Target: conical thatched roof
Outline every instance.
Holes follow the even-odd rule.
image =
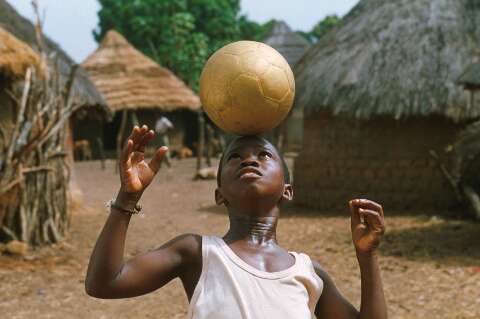
[[[19,39],[25,42],[34,49],[37,49],[37,43],[34,25],[30,21],[23,17],[5,0],[0,0],[0,27],[5,29]],[[77,105],[94,106],[99,106],[108,116],[111,112],[106,105],[106,102],[90,80],[87,73],[81,68],[79,68],[72,88],[73,100]],[[56,54],[55,60],[59,71],[61,74],[60,80],[64,83],[67,81],[72,67],[75,63],[58,45],[47,37],[44,38],[49,54]]]
[[[23,78],[28,68],[31,67],[38,68],[40,64],[40,59],[37,53],[34,52],[28,45],[14,37],[12,34],[0,27],[0,76],[6,78]]]
[[[480,108],[470,108],[467,99],[468,95],[456,82],[465,67],[472,63],[480,46],[480,3],[476,0],[361,0],[359,4],[345,17],[340,26],[330,32],[315,45],[299,62],[295,71],[297,82],[297,103],[308,112],[329,110],[336,114],[341,113],[359,118],[368,118],[374,115],[388,115],[396,118],[418,115],[440,114],[456,120],[478,117],[480,113]]]
[[[95,84],[105,97],[110,107],[117,111],[127,109],[158,109],[164,111],[170,111],[183,108],[194,110],[200,110],[200,101],[197,95],[170,71],[162,67],[136,49],[118,32],[111,30],[105,36],[100,46],[94,53],[90,55],[82,65],[87,70]]]
[[[263,42],[271,46],[281,53],[292,67],[297,63],[306,51],[310,46],[310,43],[304,38],[300,35],[295,32],[290,28],[286,22],[282,21],[275,21],[275,22],[269,35]]]

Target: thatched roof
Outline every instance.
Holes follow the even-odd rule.
[[[200,101],[197,95],[170,71],[162,67],[136,49],[118,32],[111,30],[105,36],[99,48],[86,59],[82,65],[87,70],[96,86],[105,97],[110,107],[116,111],[128,109],[156,109],[164,111],[170,111],[183,108],[193,110],[200,110]]]
[[[0,26],[10,32],[17,38],[25,42],[34,49],[38,49],[36,39],[35,28],[33,24],[28,20],[20,15],[6,0],[0,0]],[[105,101],[101,95],[90,80],[87,73],[82,68],[78,68],[72,91],[74,102],[79,105],[92,106],[99,106],[108,116],[111,112],[107,107]],[[75,63],[57,44],[45,36],[45,43],[50,54],[55,54],[56,58],[54,59],[61,74],[61,81],[66,83],[72,67]]]
[[[459,85],[462,85],[466,87],[464,88],[476,88],[476,89],[480,88],[480,63],[478,62],[477,62],[470,65],[466,68],[464,72],[459,78],[457,81]]]
[[[295,72],[297,81],[297,103],[308,112],[326,110],[359,118],[368,118],[375,115],[384,115],[400,118],[411,116],[425,116],[431,114],[440,114],[456,120],[474,118],[480,115],[479,107],[471,109],[467,101],[468,95],[456,82],[465,67],[473,62],[480,44],[480,6],[477,0],[390,0],[361,0],[359,4],[346,16],[340,25],[322,38],[302,59],[297,65]]]
[[[306,51],[310,46],[310,43],[303,37],[291,29],[286,22],[282,21],[275,21],[271,31],[269,35],[263,42],[269,45],[274,48],[281,53],[292,67],[297,63]]]
[[[4,78],[23,78],[28,68],[33,67],[38,69],[40,65],[40,57],[28,45],[14,37],[12,34],[0,27],[0,76]]]

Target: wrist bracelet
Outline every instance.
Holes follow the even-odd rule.
[[[106,207],[110,209],[112,208],[117,210],[123,213],[130,214],[128,215],[138,214],[140,213],[142,209],[141,205],[137,203],[133,209],[128,209],[120,206],[116,204],[115,199],[111,199],[106,203]]]

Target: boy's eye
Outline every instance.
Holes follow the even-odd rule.
[[[232,159],[240,158],[240,155],[237,153],[233,153],[229,155],[227,159],[227,161],[231,160]]]
[[[272,154],[269,152],[265,151],[261,151],[259,154],[259,157],[263,159],[268,159],[272,158]]]

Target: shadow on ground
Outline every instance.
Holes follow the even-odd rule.
[[[453,265],[474,266],[480,266],[480,224],[462,221],[447,221],[449,220],[436,223],[426,223],[420,226],[415,226],[403,229],[393,229],[387,232],[380,250],[381,254],[389,256],[395,256],[402,257],[414,260],[427,261],[436,261]]]
[[[480,224],[472,222],[453,219],[441,219],[430,215],[392,214],[390,221],[387,217],[387,232],[384,237],[380,250],[381,255],[398,257],[423,262],[438,262],[443,264],[469,266],[480,266]],[[349,212],[320,212],[310,209],[288,205],[283,209],[282,216],[287,217],[314,218],[319,219],[345,217],[349,218]],[[208,213],[226,215],[226,207],[212,205],[199,208],[199,211]]]

